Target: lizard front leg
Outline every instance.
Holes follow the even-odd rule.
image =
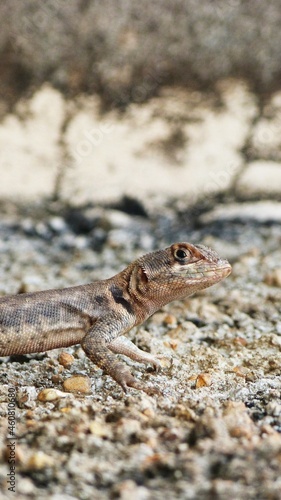
[[[123,388],[124,392],[127,392],[127,388],[130,387],[150,393],[156,393],[155,389],[145,388],[131,373],[128,367],[117,359],[110,348],[110,344],[117,340],[116,337],[122,333],[129,330],[132,325],[129,317],[124,321],[124,316],[120,317],[114,314],[103,318],[98,319],[92,328],[88,332],[82,340],[81,345],[87,356],[98,366],[103,369],[105,373],[109,375]]]
[[[132,342],[128,338],[121,336],[112,341],[108,346],[111,351],[117,354],[121,354],[126,356],[133,360],[143,363],[147,364],[148,363],[152,364],[153,368],[157,370],[161,368],[161,364],[159,360],[155,356],[140,349]]]

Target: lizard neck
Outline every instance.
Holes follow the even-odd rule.
[[[155,312],[160,307],[169,301],[164,299],[163,303],[159,300],[159,296],[157,292],[157,283],[150,282],[143,267],[139,264],[133,263],[117,276],[121,280],[123,289],[127,299],[131,305],[136,318],[136,324],[141,323]]]

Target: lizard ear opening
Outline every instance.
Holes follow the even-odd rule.
[[[146,271],[145,266],[141,265],[140,268],[141,274],[140,272],[141,276],[142,277],[140,277],[143,282],[147,283],[149,281],[147,269]]]
[[[144,266],[140,265],[141,266],[136,266],[131,274],[130,278],[129,287],[131,291],[141,289],[145,287],[146,289],[146,285],[149,279],[147,275],[147,272]]]

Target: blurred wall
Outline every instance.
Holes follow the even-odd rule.
[[[242,77],[248,80],[256,92],[266,94],[280,87],[281,9],[280,0],[263,1],[259,0],[200,0],[156,0],[152,2],[147,0],[46,0],[2,0],[0,4],[1,29],[0,34],[0,47],[1,95],[11,103],[25,91],[38,86],[45,80],[68,94],[75,94],[84,91],[100,93],[106,103],[121,105],[131,101],[142,102],[157,92],[160,87],[166,84],[180,84],[199,88],[212,87],[218,79],[235,76]]]

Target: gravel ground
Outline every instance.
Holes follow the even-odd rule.
[[[225,281],[185,301],[170,304],[128,335],[140,347],[173,360],[158,374],[140,364],[126,360],[137,378],[160,389],[162,396],[148,396],[132,389],[125,396],[115,382],[90,363],[79,346],[33,355],[2,359],[0,366],[1,390],[1,446],[0,487],[4,498],[15,497],[7,488],[8,459],[10,454],[6,439],[8,431],[7,407],[8,395],[15,388],[16,401],[16,498],[87,499],[162,499],[165,495],[172,499],[281,499],[281,327],[280,320],[281,298],[281,208],[279,202],[267,201],[267,211],[262,203],[234,203],[225,197],[223,203],[189,208],[172,202],[151,213],[137,201],[125,199],[114,207],[85,206],[73,208],[57,203],[30,205],[2,204],[0,227],[0,294],[13,293],[79,284],[112,276],[137,256],[176,241],[200,242],[209,245],[231,261],[234,271]],[[73,393],[74,377],[80,391]]]

